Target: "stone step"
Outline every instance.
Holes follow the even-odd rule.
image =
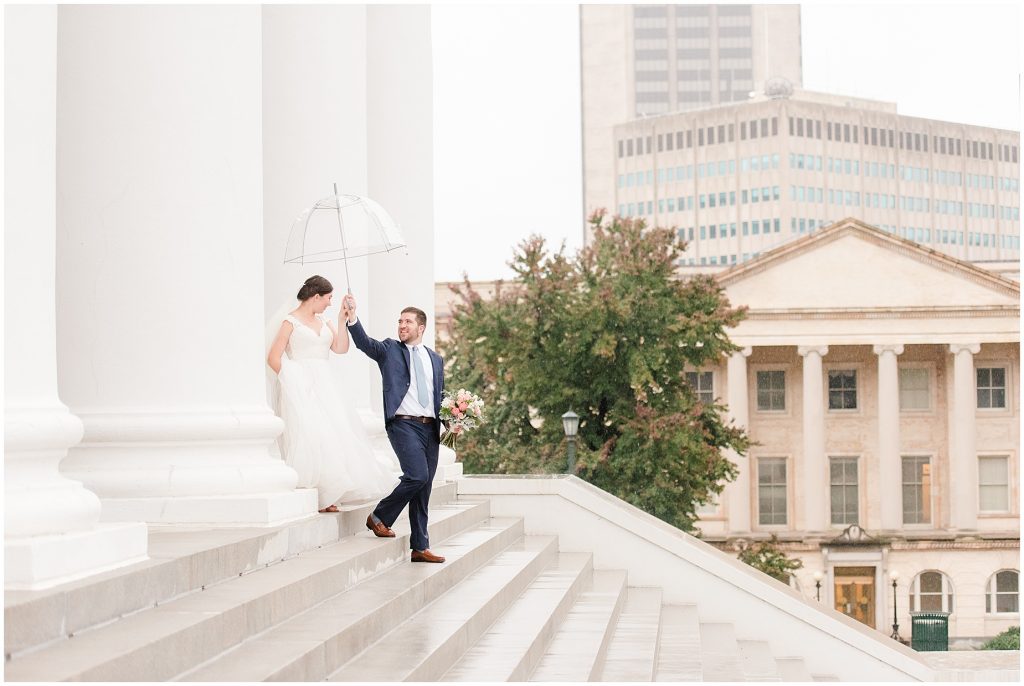
[[[459,462],[451,464],[438,466],[438,474],[446,483],[455,481],[463,477],[463,463]]]
[[[333,681],[437,681],[525,589],[534,578],[555,559],[557,552],[557,538],[550,536],[527,536],[511,546],[480,569],[344,665],[328,678]]]
[[[780,677],[777,665],[768,641],[738,640],[737,644],[739,648],[740,664],[746,681],[779,681]]]
[[[433,547],[434,551],[447,557],[445,564],[402,563],[263,633],[185,674],[180,681],[321,681],[347,661],[451,588],[524,536],[522,519],[493,519],[460,533]]]
[[[744,681],[745,677],[740,661],[739,648],[735,636],[733,624],[724,623],[705,623],[701,622],[700,627],[702,670],[703,681]]]
[[[75,635],[87,629],[160,604],[180,596],[267,566],[365,530],[364,522],[375,503],[343,505],[339,514],[317,514],[303,520],[275,527],[229,528],[207,528],[179,526],[151,526],[148,541],[149,560],[40,591],[5,591],[4,647],[6,659],[17,658],[20,654]],[[433,487],[431,501],[435,506],[456,500],[456,483]]]
[[[616,623],[603,663],[596,679],[602,681],[654,681],[657,659],[662,593],[661,588],[628,588],[624,604]]]
[[[625,598],[627,574],[620,570],[593,571],[591,587],[580,594],[548,646],[538,665],[530,676],[530,682],[583,682],[592,680],[607,651],[615,624]]]
[[[9,661],[4,672],[9,680],[133,680],[148,681],[169,679],[240,643],[248,637],[309,608],[384,569],[408,559],[408,535],[396,526],[397,538],[380,540],[367,531],[333,544],[292,557],[252,573],[245,574],[79,634]],[[444,539],[489,517],[489,502],[454,502],[431,509],[430,531],[436,540]]]
[[[580,591],[591,583],[593,555],[581,553],[560,553],[553,564],[541,572],[515,601],[456,663],[442,677],[441,681],[525,681],[539,662],[550,640],[568,613]]]
[[[802,657],[779,657],[775,658],[779,675],[781,680],[787,682],[809,682],[813,679]]]
[[[817,682],[838,682],[839,680],[835,675],[829,675],[816,674],[812,676],[812,681]]]
[[[655,675],[655,681],[703,681],[701,653],[700,623],[697,606],[692,604],[674,605],[667,604],[662,606],[661,625],[657,667]]]

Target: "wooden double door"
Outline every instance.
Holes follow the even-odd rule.
[[[872,628],[876,628],[876,608],[877,604],[876,573],[876,568],[872,566],[862,567],[837,567],[833,568],[835,609],[859,621]]]

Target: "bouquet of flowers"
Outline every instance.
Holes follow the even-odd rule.
[[[441,444],[454,449],[458,436],[462,433],[476,428],[483,420],[484,403],[482,399],[465,389],[460,389],[456,392],[446,391],[441,403],[440,419],[447,424],[448,429],[441,440]]]

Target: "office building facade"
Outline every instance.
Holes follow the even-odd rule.
[[[801,91],[779,81],[768,85],[768,92],[745,102],[631,121],[614,126],[613,165],[608,171],[612,188],[607,198],[592,198],[594,206],[662,226],[674,226],[689,244],[683,265],[730,265],[742,262],[770,248],[851,215],[889,233],[968,261],[1017,260],[1020,253],[1019,132],[898,115],[895,104]]]
[[[781,79],[795,86],[802,85],[800,5],[582,5],[580,9],[583,152],[585,205],[588,213],[605,202],[612,189],[608,171],[613,163],[611,145],[614,126],[637,118],[746,100],[750,92],[761,92],[769,81]]]

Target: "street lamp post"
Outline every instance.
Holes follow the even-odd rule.
[[[898,571],[892,569],[889,574],[889,575],[892,580],[893,596],[893,630],[890,638],[902,642],[902,640],[899,634],[899,628],[897,616],[897,595],[896,597],[897,587]]]
[[[579,416],[571,410],[562,415],[563,428],[567,439],[567,465],[566,472],[570,474],[575,473],[576,461],[576,447],[575,443],[579,425]]]
[[[820,591],[822,584],[823,575],[821,571],[816,571],[813,576],[815,580],[816,594],[816,600],[820,603]]]

